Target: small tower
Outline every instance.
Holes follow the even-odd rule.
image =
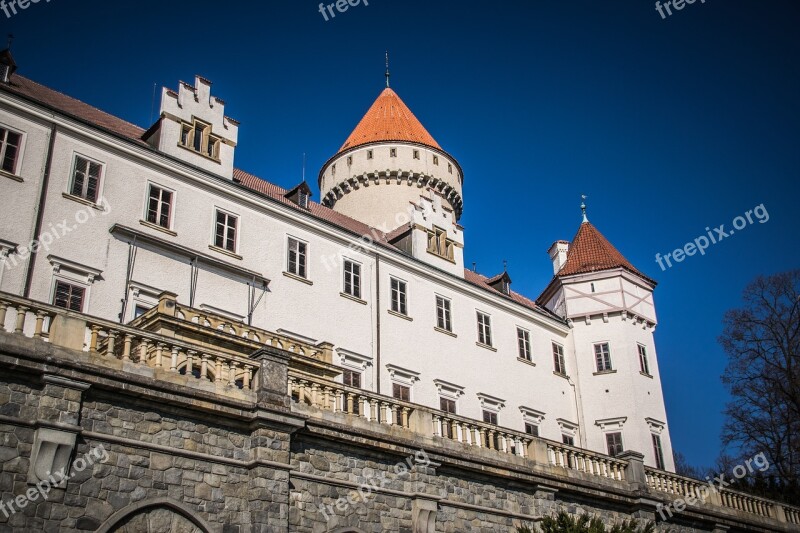
[[[573,242],[558,241],[549,250],[556,275],[538,300],[539,304],[568,320],[572,331],[577,367],[566,372],[576,384],[581,398],[581,444],[591,449],[617,453],[622,449],[644,453],[646,465],[673,471],[674,465],[653,334],[657,324],[653,293],[656,283],[632,265],[588,220],[584,204],[582,222]]]
[[[323,204],[353,218],[388,232],[402,225],[403,215],[408,215],[410,204],[418,205],[421,196],[441,198],[442,207],[451,214],[453,224],[461,217],[463,207],[462,194],[463,174],[458,162],[441,148],[388,83],[387,75],[387,86],[339,150],[323,167],[319,175],[319,185]]]

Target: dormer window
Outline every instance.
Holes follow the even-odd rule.
[[[428,232],[428,252],[449,260],[453,261],[453,241],[447,239],[447,232],[442,229],[434,227],[433,230]]]
[[[183,123],[181,131],[181,137],[180,144],[184,147],[202,154],[213,159],[219,159],[219,153],[220,139],[210,133],[212,129],[211,125],[196,120],[193,124],[189,124]]]

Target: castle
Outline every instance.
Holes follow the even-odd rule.
[[[111,460],[60,484],[57,497],[1,518],[16,532],[32,525],[91,531],[143,531],[158,524],[166,531],[493,531],[536,520],[543,512],[580,505],[611,517],[652,517],[655,502],[695,492],[701,484],[675,475],[653,332],[657,324],[653,294],[656,283],[632,265],[584,216],[572,241],[557,241],[548,249],[554,278],[536,299],[514,292],[509,271],[486,277],[464,267],[463,168],[436,141],[388,84],[319,176],[320,203],[305,181],[287,190],[234,167],[240,122],[225,114],[225,105],[203,77],[162,91],[159,119],[146,130],[16,74],[13,57],[0,52],[0,189],[5,207],[0,214],[0,322],[8,333],[0,333],[0,421],[0,496],[12,497],[61,468],[69,471],[70,459],[103,445]],[[715,511],[687,511],[680,531],[722,531],[739,523],[779,532],[800,520],[794,509],[730,491],[715,497]],[[378,499],[335,505],[343,494],[361,488],[369,472],[383,476]]]

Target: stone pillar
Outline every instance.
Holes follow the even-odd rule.
[[[288,386],[288,373],[290,353],[275,347],[266,346],[252,355],[251,359],[261,362],[253,389],[257,392],[259,406],[269,406],[288,409],[290,405],[290,397],[286,394]]]

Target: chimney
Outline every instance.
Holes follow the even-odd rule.
[[[554,276],[561,270],[566,262],[570,243],[566,241],[557,241],[552,245],[548,251],[550,257],[553,265]]]

